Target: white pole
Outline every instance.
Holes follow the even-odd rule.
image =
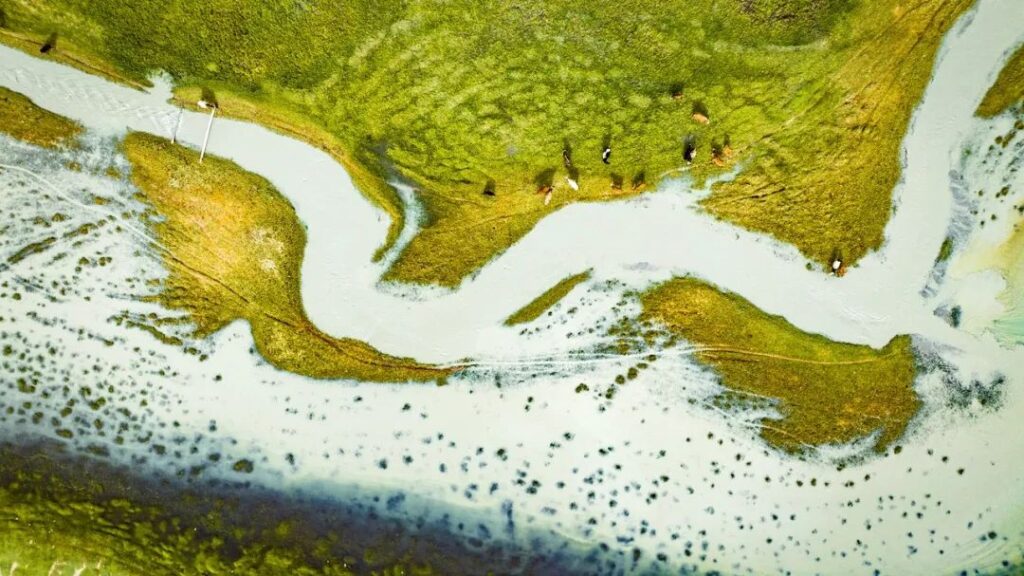
[[[212,108],[207,128],[205,133],[204,140],[199,161],[202,162],[205,155],[214,117],[217,108]]]

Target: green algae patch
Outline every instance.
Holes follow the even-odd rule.
[[[976,115],[986,118],[990,118],[1000,114],[1012,106],[1021,103],[1024,98],[1024,45],[1021,45],[1007,62],[994,83],[989,89],[976,111]]]
[[[897,336],[881,349],[836,342],[825,337],[800,331],[781,317],[763,312],[738,295],[722,291],[699,279],[681,278],[659,285],[642,295],[643,320],[660,326],[695,345],[694,357],[714,370],[726,389],[756,397],[774,399],[781,419],[763,419],[761,435],[767,442],[786,451],[799,452],[811,446],[852,442],[877,432],[875,451],[883,451],[902,435],[921,404],[913,388],[917,367],[909,336]]]
[[[53,148],[71,145],[82,132],[82,127],[73,121],[39,107],[28,98],[21,94],[0,86],[0,132],[22,141],[42,147]]]
[[[940,247],[940,249],[935,261],[937,264],[948,261],[952,255],[955,247],[952,237],[946,237]]]
[[[533,321],[564,298],[576,286],[590,278],[592,272],[588,271],[564,278],[532,301],[508,317],[504,322],[506,326],[512,326]]]
[[[371,381],[424,381],[442,378],[454,370],[421,365],[412,360],[388,356],[362,342],[350,339],[335,339],[319,331],[307,318],[300,298],[300,269],[307,237],[291,205],[265,179],[248,172],[229,161],[209,156],[200,164],[197,152],[151,135],[133,133],[126,136],[122,149],[132,165],[131,181],[139,188],[143,200],[151,205],[159,216],[146,221],[156,236],[158,248],[169,274],[156,298],[168,308],[188,311],[195,324],[196,337],[206,337],[239,318],[249,322],[258,351],[272,364],[281,369],[318,378],[347,378]]]
[[[291,133],[319,146],[328,140],[362,192],[393,218],[385,251],[401,229],[400,204],[385,182],[395,176],[415,184],[425,215],[420,230],[394,262],[385,280],[454,286],[525,235],[545,216],[570,203],[621,198],[650,189],[667,175],[690,174],[696,183],[740,167],[737,180],[717,185],[703,206],[716,216],[793,244],[816,263],[825,264],[839,251],[848,265],[880,245],[899,171],[899,146],[912,110],[923,93],[941,37],[972,1],[929,2],[821,0],[695,1],[663,4],[644,0],[529,0],[520,2],[355,0],[333,7],[312,4],[301,10],[271,10],[252,0],[119,1],[8,0],[7,29],[40,42],[53,30],[60,30],[59,56],[83,51],[82,60],[105,62],[124,76],[140,80],[152,69],[166,70],[184,87],[211,86],[224,96],[224,111]],[[610,164],[601,161],[605,144],[611,147]]]

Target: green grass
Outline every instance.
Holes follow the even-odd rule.
[[[539,296],[514,313],[505,320],[505,325],[510,326],[531,322],[560,301],[576,286],[590,278],[592,272],[588,271],[564,278]]]
[[[0,132],[34,145],[52,148],[71,145],[82,132],[82,127],[73,121],[52,113],[37,106],[30,99],[19,93],[0,87]]]
[[[393,534],[351,534],[362,526],[355,522],[348,526],[338,523],[325,527],[303,516],[320,514],[301,503],[290,509],[273,500],[265,501],[253,494],[214,491],[130,477],[127,472],[102,462],[87,463],[51,448],[29,450],[4,445],[0,449],[0,574],[7,576],[16,562],[15,576],[242,575],[291,575],[412,574],[422,576],[439,573],[432,565],[445,557],[428,548],[415,551],[422,557],[432,555],[427,561],[413,560],[407,544],[387,539]]]
[[[909,336],[898,336],[881,349],[836,342],[819,335],[802,332],[781,317],[767,314],[736,294],[724,292],[698,279],[682,278],[655,287],[642,295],[642,320],[696,345],[695,357],[718,373],[723,386],[735,393],[751,396],[756,402],[766,398],[777,399],[781,420],[762,419],[762,437],[768,442],[787,451],[801,451],[810,446],[845,443],[879,432],[874,448],[881,452],[900,438],[921,404],[913,389],[916,367]]]
[[[1024,44],[1015,52],[999,74],[995,83],[990,88],[983,99],[976,112],[978,116],[989,118],[998,115],[1010,107],[1024,100]]]
[[[181,0],[177,2],[101,0],[1,0],[9,30],[40,43],[55,30],[61,34],[54,56],[106,63],[127,78],[142,80],[150,69],[167,69],[185,87],[211,86],[232,98],[225,110],[322,142],[327,134],[366,195],[394,216],[399,210],[396,197],[381,182],[393,174],[415,182],[429,217],[388,273],[389,280],[455,285],[529,231],[542,217],[571,202],[619,198],[643,190],[683,164],[683,138],[693,135],[699,153],[689,171],[697,181],[742,163],[739,179],[719,185],[703,206],[717,216],[790,242],[822,265],[840,253],[849,264],[880,245],[899,168],[898,148],[912,109],[923,91],[940,37],[971,1],[827,0],[675,1],[623,0],[430,1],[360,0],[327,6],[315,1]],[[561,151],[568,142],[581,190],[567,187]],[[612,165],[603,165],[599,155],[606,139],[613,145]],[[551,203],[534,192],[552,183]],[[711,119],[706,125],[693,119],[695,110]]]
[[[141,197],[155,210],[147,222],[159,240],[162,258],[169,273],[156,299],[168,308],[186,310],[195,323],[197,337],[209,335],[237,319],[248,320],[258,350],[273,366],[313,377],[402,382],[440,379],[453,372],[386,355],[362,342],[350,339],[335,339],[319,331],[306,316],[300,297],[300,272],[306,234],[291,205],[267,181],[226,160],[208,155],[201,164],[195,151],[147,134],[133,133],[126,137],[122,149],[132,165],[131,180],[140,189]]]
[[[939,253],[936,258],[936,264],[944,262],[948,260],[952,256],[954,248],[954,240],[950,237],[946,237],[940,247]]]

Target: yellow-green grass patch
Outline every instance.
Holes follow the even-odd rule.
[[[358,340],[333,338],[321,332],[307,318],[300,298],[300,269],[307,237],[291,205],[265,179],[244,170],[230,161],[210,156],[199,164],[197,152],[151,135],[132,133],[123,142],[124,153],[132,165],[131,179],[139,189],[143,200],[152,206],[156,214],[147,222],[157,237],[168,275],[157,298],[166,307],[187,311],[195,323],[197,337],[209,335],[238,318],[250,323],[257,350],[272,364],[282,369],[318,378],[347,378],[372,381],[423,381],[443,378],[454,370],[421,365],[413,360],[389,356]]]
[[[741,164],[739,178],[717,186],[703,205],[716,216],[793,244],[822,265],[838,255],[849,265],[880,245],[899,171],[899,147],[911,112],[925,89],[941,37],[972,1],[759,0],[755,2],[604,0],[455,1],[446,3],[353,0],[334,10],[267,10],[251,0],[188,0],[170,5],[152,0],[95,2],[8,0],[8,28],[40,36],[54,30],[131,78],[143,78],[149,70],[164,69],[186,86],[213,85],[226,94],[244,95],[261,109],[288,110],[284,123],[315,143],[310,125],[334,135],[348,158],[368,176],[353,173],[359,188],[397,220],[398,203],[382,182],[394,174],[416,184],[426,213],[422,228],[396,260],[386,279],[453,286],[527,233],[541,218],[567,203],[631,195],[686,164],[696,183]],[[580,190],[566,186],[562,143],[570,144]],[[693,136],[698,156],[688,166],[682,157],[686,136]],[[610,166],[600,161],[605,140],[614,148]],[[544,204],[545,182],[556,184],[550,204]],[[280,119],[245,113],[282,129]]]
[[[846,34],[828,44],[818,79],[805,79],[805,87],[796,89],[773,127],[765,131],[751,153],[757,159],[735,179],[718,185],[702,205],[717,216],[749,229],[764,232],[796,246],[814,262],[827,263],[837,258],[850,265],[882,244],[884,229],[892,211],[892,192],[900,176],[900,147],[912,113],[931,76],[933,60],[945,32],[972,2],[965,0],[945,2],[860,2],[846,23]],[[818,83],[829,85],[831,89],[812,88]]]
[[[32,446],[33,450],[0,445],[3,465],[0,471],[0,574],[6,576],[91,576],[186,575],[347,576],[359,573],[431,575],[439,572],[431,566],[444,560],[440,550],[416,551],[426,557],[415,561],[407,546],[388,539],[394,532],[367,534],[358,542],[352,542],[351,532],[365,526],[354,520],[351,526],[320,526],[304,517],[322,512],[311,507],[286,509],[283,505],[251,493],[220,492],[144,477],[136,478],[104,461],[90,462],[46,446]]]
[[[996,116],[1012,106],[1024,100],[1024,44],[1014,53],[999,74],[994,84],[990,87],[975,113],[986,118]]]
[[[390,222],[386,238],[375,254],[374,259],[378,260],[394,245],[404,225],[403,204],[395,189],[386,182],[383,167],[369,159],[360,162],[352,158],[339,138],[306,116],[284,97],[275,97],[265,94],[233,92],[229,87],[208,83],[203,86],[184,86],[174,89],[174,100],[178,105],[198,110],[197,103],[200,99],[213,97],[219,113],[226,116],[256,123],[300,140],[324,150],[343,166],[359,191],[389,216]]]
[[[681,277],[655,287],[641,295],[644,319],[693,344],[695,358],[715,371],[726,389],[756,398],[775,398],[781,419],[763,419],[761,435],[767,442],[784,450],[798,452],[813,446],[848,443],[878,432],[873,449],[881,451],[900,438],[921,404],[913,388],[917,365],[909,336],[897,336],[881,349],[832,341],[822,336],[801,331],[781,317],[767,314],[736,294],[725,292],[703,281]]]
[[[505,325],[512,326],[533,321],[564,298],[576,286],[590,278],[592,272],[588,271],[564,278],[539,296],[508,317],[505,321]]]
[[[0,131],[14,138],[39,146],[50,148],[70,145],[82,132],[82,127],[73,121],[39,107],[24,95],[0,86]]]

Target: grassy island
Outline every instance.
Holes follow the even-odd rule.
[[[900,438],[921,404],[913,388],[916,365],[909,336],[898,336],[881,349],[832,341],[822,336],[801,331],[781,317],[767,314],[736,294],[725,292],[699,279],[681,278],[659,285],[642,295],[643,313],[642,318],[695,345],[695,357],[715,371],[726,389],[757,400],[767,398],[774,401],[782,419],[762,421],[762,437],[769,443],[788,451],[800,451],[811,446],[850,442],[878,432],[874,448],[881,452]]]

